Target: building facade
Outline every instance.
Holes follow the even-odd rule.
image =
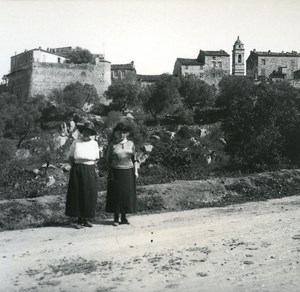
[[[112,83],[121,82],[136,82],[136,71],[135,66],[133,60],[131,63],[125,64],[112,64],[111,67],[111,77]]]
[[[247,68],[246,75],[255,79],[266,78],[277,78],[290,80],[294,79],[294,72],[300,69],[300,54],[294,51],[290,52],[282,52],[280,53],[268,51],[267,52],[261,51],[256,51],[255,48],[252,52],[251,50],[246,62]]]
[[[10,72],[14,72],[27,66],[34,62],[51,63],[63,63],[67,61],[68,59],[59,55],[53,54],[55,53],[50,52],[50,50],[47,51],[40,48],[38,49],[33,49],[28,51],[26,50],[22,53],[15,55],[11,57],[11,61]]]
[[[8,91],[21,97],[22,98],[26,98],[41,94],[46,96],[46,97],[50,95],[54,89],[62,89],[66,86],[71,83],[79,82],[83,84],[87,84],[94,85],[100,98],[111,83],[111,64],[103,59],[97,58],[95,64],[74,64],[66,63],[67,59],[51,52],[38,49],[34,49],[12,57],[10,73],[5,76],[7,83]]]
[[[240,40],[238,35],[238,37],[236,41],[233,46],[232,55],[232,75],[237,76],[244,76],[245,72],[245,61],[244,56],[245,52],[244,45]]]
[[[137,74],[137,82],[139,82],[143,88],[144,87],[151,85],[152,84],[153,84],[159,80],[162,75],[145,75]]]
[[[197,58],[195,59],[177,58],[174,66],[173,75],[178,76],[184,76],[193,75],[206,82],[210,85],[217,86],[221,79],[226,75],[230,75],[230,55],[223,50],[217,51],[206,51],[200,50]]]

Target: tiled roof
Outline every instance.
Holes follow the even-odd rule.
[[[249,54],[256,54],[258,56],[286,56],[290,57],[294,56],[299,57],[300,55],[300,53],[295,52],[297,51],[287,52],[280,52],[282,53],[278,52],[264,51],[258,51],[254,50],[249,52],[251,53]]]
[[[206,51],[200,50],[200,54],[203,53],[205,54],[203,55],[210,56],[229,56],[229,54],[223,50],[215,51]]]
[[[112,64],[111,66],[111,70],[134,70],[135,68],[134,69],[134,64],[132,63],[128,63],[130,64]]]
[[[196,59],[179,58],[178,58],[176,59],[183,65],[197,65],[199,66],[204,64],[200,62]]]
[[[137,74],[137,79],[141,81],[148,82],[153,82],[157,81],[160,77],[162,75],[145,75]]]

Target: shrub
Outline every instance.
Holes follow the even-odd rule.
[[[9,139],[3,138],[1,139],[0,140],[0,163],[2,163],[8,161],[12,159],[17,149],[16,148],[16,141],[11,140]]]

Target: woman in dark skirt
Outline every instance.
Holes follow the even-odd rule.
[[[74,227],[78,229],[85,226],[88,227],[92,227],[91,223],[87,221],[87,218],[92,218],[95,216],[95,212],[97,197],[97,179],[95,169],[95,163],[98,158],[99,160],[99,150],[98,143],[90,137],[97,134],[91,123],[85,123],[84,125],[78,128],[82,135],[80,139],[75,139],[70,148],[69,155],[69,159],[71,166],[66,203],[66,215],[72,217],[77,217],[78,219]]]
[[[135,149],[134,143],[126,138],[131,134],[131,127],[122,122],[119,122],[113,131],[113,139],[108,148],[106,155],[106,159],[110,169],[108,177],[107,189],[106,212],[114,213],[114,226],[118,226],[120,224],[129,224],[126,214],[136,212],[136,179],[138,176],[138,170],[136,162]],[[119,223],[119,216],[121,213],[121,220]]]

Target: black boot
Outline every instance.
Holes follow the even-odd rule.
[[[82,218],[80,217],[78,217],[77,221],[74,226],[76,230],[77,229],[81,229],[82,227]]]
[[[125,224],[129,225],[130,224],[127,218],[126,219],[126,214],[122,214],[121,217],[121,224]]]
[[[114,221],[113,225],[116,226],[120,225],[119,224],[119,214],[118,213],[114,213]]]
[[[82,225],[86,227],[93,227],[93,225],[89,222],[88,222],[86,218],[83,218]]]

